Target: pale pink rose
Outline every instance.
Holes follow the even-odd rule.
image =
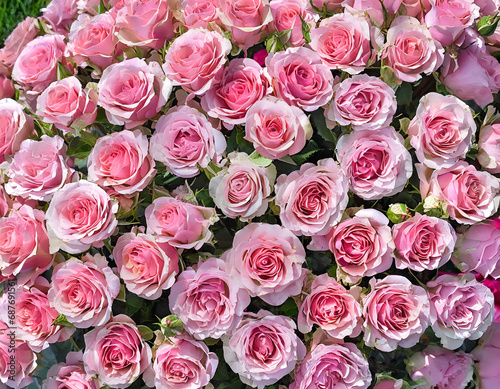
[[[224,26],[231,32],[231,39],[232,43],[245,50],[258,43],[266,36],[265,28],[272,20],[272,16],[269,4],[269,0],[241,0],[237,1],[231,0],[217,0],[217,4],[219,9],[219,17]]]
[[[444,50],[440,43],[432,38],[427,26],[421,24],[417,19],[407,16],[400,16],[393,20],[387,33],[387,40],[380,57],[385,60],[385,64],[390,67],[398,78],[403,81],[410,82],[414,82],[422,78],[421,73],[428,75],[434,72],[442,65],[444,58]]]
[[[49,240],[47,236],[47,231],[45,227],[45,216],[42,210],[34,209],[27,205],[22,205],[19,209],[10,211],[7,217],[0,218],[0,235],[2,238],[0,241],[0,273],[2,277],[8,278],[17,277],[17,282],[21,285],[32,285],[36,278],[51,266],[53,261],[53,257],[49,252]]]
[[[326,234],[330,228],[339,222],[348,203],[348,182],[338,165],[332,158],[319,160],[317,165],[307,163],[303,164],[300,169],[287,175],[281,174],[277,181],[275,190],[276,194],[275,204],[280,207],[280,217],[282,225],[297,235],[317,235]]]
[[[386,13],[389,20],[391,16],[397,13],[399,8],[402,3],[402,0],[385,0],[381,1],[375,0],[346,0],[341,3],[345,10],[350,8],[355,11],[362,13],[366,13],[374,27],[380,28],[383,26],[386,18]]]
[[[23,106],[10,98],[0,99],[0,155],[6,154],[9,155],[15,154],[20,148],[22,142],[33,134],[34,130],[34,123],[32,117],[23,112]]]
[[[174,37],[173,13],[168,4],[168,0],[151,0],[147,1],[135,0],[124,0],[121,8],[116,11],[116,26],[118,30],[118,37],[120,41],[131,47],[146,47],[158,50],[163,48],[166,42]]]
[[[276,177],[276,168],[271,164],[266,167],[256,165],[249,157],[246,153],[233,152],[228,155],[228,159],[230,163],[229,167],[225,167],[214,177],[210,180],[209,187],[209,193],[217,207],[221,210],[223,214],[231,218],[239,218],[243,221],[248,221],[255,217],[263,215],[267,210],[273,190]]]
[[[287,34],[288,38],[281,43],[287,43],[292,46],[295,47],[303,46],[306,42],[303,33],[303,20],[310,29],[314,29],[318,18],[315,14],[308,0],[274,0],[270,2],[270,7],[273,20],[269,25],[269,29],[271,32],[275,31],[279,33],[290,30]]]
[[[420,190],[422,198],[432,195],[439,199],[447,202],[447,210],[451,218],[462,224],[473,224],[486,219],[497,212],[500,201],[500,184],[498,179],[489,173],[482,171],[477,171],[475,167],[463,161],[459,161],[454,165],[449,168],[444,168],[433,171],[420,164],[416,164],[416,168],[420,179]]]
[[[385,352],[393,351],[399,346],[403,348],[410,348],[416,345],[429,324],[429,301],[426,291],[422,287],[413,285],[408,279],[402,276],[391,275],[379,280],[374,278],[370,279],[371,292],[363,299],[364,333],[364,340],[366,345]]]
[[[219,33],[214,31],[210,31],[203,29],[191,29],[174,40],[170,46],[165,56],[165,61],[163,68],[165,73],[172,81],[174,86],[180,86],[189,93],[193,93],[197,95],[202,95],[213,85],[221,80],[224,69],[224,65],[231,50],[231,42]]]
[[[113,257],[117,266],[120,278],[124,280],[126,286],[129,291],[147,300],[155,300],[159,298],[164,290],[168,289],[175,283],[175,277],[179,272],[179,265],[178,267],[179,256],[177,250],[167,243],[156,242],[153,236],[141,233],[132,232],[123,234],[117,241],[113,250]]]
[[[407,16],[415,17],[424,25],[424,18],[426,14],[431,8],[431,0],[403,0],[402,3],[406,10]]]
[[[182,3],[183,10],[184,24],[188,29],[199,28],[208,28],[209,23],[215,22],[215,23],[219,22],[220,23],[217,12],[217,0],[183,0]]]
[[[115,217],[119,204],[113,204],[108,194],[96,184],[83,180],[77,182],[66,184],[62,189],[54,194],[46,213],[47,227],[50,243],[50,251],[54,253],[61,249],[72,254],[80,253],[92,247],[102,247],[103,241],[112,235],[118,223]]]
[[[334,88],[335,95],[329,107],[325,112],[326,118],[342,126],[350,126],[355,130],[377,130],[386,127],[391,123],[394,113],[396,112],[397,104],[394,90],[379,78],[363,74],[354,76],[345,80]]]
[[[53,365],[48,371],[46,380],[43,381],[42,386],[43,389],[60,389],[64,388],[93,389],[99,389],[99,385],[98,380],[85,372],[83,362],[83,355],[82,350],[78,352],[69,352],[66,357],[66,362]]]
[[[26,45],[35,38],[39,31],[36,23],[36,19],[32,17],[27,17],[24,21],[20,22],[4,42],[4,47],[0,49],[0,64],[4,65],[9,69],[11,69],[16,61],[19,55]]]
[[[146,369],[151,363],[152,355],[150,346],[144,342],[138,329],[134,321],[126,315],[120,314],[112,318],[106,325],[95,328],[84,335],[85,343],[85,350],[83,356],[83,360],[86,372],[90,375],[97,375],[101,386],[106,385],[112,388],[125,388],[131,385]]]
[[[102,69],[117,61],[114,57],[121,50],[117,49],[118,38],[116,34],[117,29],[115,23],[115,18],[108,12],[91,17],[86,14],[80,15],[77,20],[72,24],[69,36],[68,50],[72,55],[72,57],[79,66],[84,67],[90,63]]]
[[[14,84],[10,78],[2,75],[0,75],[0,100],[6,98],[11,98],[14,96],[15,92]]]
[[[217,84],[213,85],[202,98],[201,105],[208,115],[214,118],[222,120],[228,129],[232,129],[233,125],[237,124],[241,124],[245,122],[245,116],[250,107],[264,97],[272,92],[271,81],[265,71],[255,60],[248,58],[235,58],[229,62],[228,66],[224,71],[221,81]]]
[[[395,261],[396,267],[400,269],[409,268],[415,271],[434,270],[439,268],[450,259],[454,249],[456,241],[456,235],[454,229],[447,221],[433,217],[416,213],[413,217],[393,226],[392,230],[395,246]]]
[[[481,165],[489,172],[493,174],[497,174],[500,173],[500,142],[497,141],[500,139],[500,123],[496,123],[482,127],[479,133],[478,148],[478,153],[476,154],[476,158]]]
[[[354,289],[348,291],[333,278],[328,276],[328,274],[322,274],[313,281],[310,294],[305,299],[299,309],[297,322],[299,331],[305,334],[309,332],[313,329],[313,325],[316,324],[333,338],[342,339],[346,337],[357,337],[361,332],[362,324],[361,311],[361,307],[355,296]]]
[[[259,297],[269,304],[277,306],[283,304],[288,297],[300,294],[306,271],[301,267],[305,260],[305,251],[300,241],[291,231],[278,225],[261,223],[251,223],[236,232],[231,250],[225,252],[222,257],[226,262],[227,270],[236,283],[246,289],[252,297]]]
[[[479,346],[475,348],[472,352],[477,370],[476,384],[483,389],[496,389],[500,384],[500,372],[496,362],[498,359],[500,348],[499,338],[500,330],[500,323],[493,323],[480,340]]]
[[[473,0],[431,0],[431,9],[425,16],[425,24],[429,26],[432,37],[438,41],[444,46],[450,46],[468,26],[469,28],[479,16],[479,8]]]
[[[66,155],[67,147],[64,142],[64,139],[58,136],[50,137],[42,134],[40,142],[28,139],[22,142],[20,150],[14,156],[7,172],[9,179],[5,185],[5,189],[8,194],[46,202],[50,201],[55,193],[63,187],[66,183],[72,179],[75,170],[69,167],[71,164]]]
[[[42,14],[41,18],[50,25],[52,31],[58,34],[66,35],[74,19],[76,19],[78,14],[77,1],[73,0],[51,0],[47,7],[42,9]]]
[[[494,224],[489,221],[472,225],[467,231],[459,236],[452,260],[455,265],[463,272],[469,272],[473,271],[478,273],[485,277],[491,276],[496,279],[500,278],[500,230]]]
[[[105,324],[111,316],[112,303],[120,291],[120,280],[111,270],[105,257],[99,254],[94,255],[86,254],[82,259],[72,258],[55,266],[52,276],[51,288],[48,292],[48,298],[52,306],[77,328],[86,328]]]
[[[132,58],[109,66],[104,71],[98,85],[99,91],[98,103],[106,112],[106,116],[111,124],[120,125],[125,124],[125,128],[129,129],[143,124],[149,119],[153,118],[162,108],[169,96],[172,88],[171,82],[165,78],[159,64],[153,61],[148,64],[139,58]]]
[[[209,228],[213,224],[218,220],[216,213],[214,208],[201,207],[172,197],[159,197],[153,201],[153,203],[146,208],[145,215],[147,226],[147,233],[155,235],[158,242],[168,242],[172,247],[199,250],[203,244],[208,242],[212,239],[213,235]]]
[[[155,163],[148,151],[149,146],[147,136],[142,134],[140,130],[130,131],[128,129],[105,136],[98,139],[88,158],[88,180],[96,183],[105,188],[109,187],[120,194],[129,195],[136,193],[145,189],[156,173],[155,167]]]
[[[302,360],[306,354],[306,348],[294,331],[296,326],[292,319],[284,316],[275,316],[270,311],[261,310],[256,314],[248,313],[231,335],[223,337],[224,347],[224,359],[235,373],[239,374],[240,380],[247,385],[261,389],[265,386],[274,384],[283,377],[293,371],[298,361]]]
[[[188,106],[177,106],[170,109],[166,115],[160,117],[156,125],[154,133],[150,141],[150,151],[153,158],[163,163],[170,172],[180,177],[190,178],[199,174],[200,168],[207,168],[211,162],[218,164],[221,160],[221,156],[226,148],[226,141],[224,135],[213,127],[205,115],[196,109]]]
[[[361,130],[355,131],[348,135],[343,135],[339,140],[336,147],[336,153],[342,169],[350,182],[350,189],[357,195],[365,200],[373,200],[393,195],[402,191],[412,174],[413,166],[410,153],[404,146],[404,141],[401,135],[390,126],[377,131],[369,130]]]
[[[494,297],[490,289],[477,281],[471,273],[461,276],[446,274],[440,276],[435,280],[427,283],[428,292],[430,303],[430,323],[434,332],[445,348],[453,350],[461,346],[465,339],[474,340],[480,338],[492,322],[494,311]]]
[[[333,87],[334,81],[332,73],[328,68],[321,60],[317,53],[310,49],[303,47],[298,47],[275,53],[270,53],[266,59],[266,64],[268,72],[272,79],[272,83],[275,94],[286,102],[291,105],[297,106],[308,112],[314,111],[320,107],[326,105],[331,99],[333,95]]]
[[[219,360],[215,353],[209,351],[208,347],[202,342],[197,341],[186,335],[179,335],[174,337],[170,337],[168,342],[161,344],[156,351],[155,359],[153,365],[147,369],[144,375],[144,380],[148,386],[160,389],[193,389],[202,388],[206,386],[215,374]]]
[[[290,389],[314,389],[320,387],[327,389],[341,388],[358,389],[368,389],[372,379],[368,363],[354,343],[334,344],[326,344],[322,343],[313,348],[306,356],[296,370],[295,378],[294,382],[290,385]]]
[[[169,300],[170,311],[179,317],[183,324],[184,329],[190,333],[194,338],[202,340],[206,338],[217,338],[230,333],[240,322],[246,308],[250,303],[250,298],[246,290],[238,287],[231,279],[225,268],[225,262],[217,258],[210,258],[204,261],[200,261],[195,269],[189,267],[180,274],[170,293]]]
[[[434,169],[449,167],[465,157],[471,145],[472,136],[476,131],[476,125],[470,109],[467,105],[457,98],[451,95],[445,96],[432,92],[421,98],[416,114],[408,126],[408,133],[411,138],[411,144],[415,149],[418,160],[427,166]]]
[[[444,389],[448,388],[465,389],[468,383],[472,380],[474,369],[472,355],[460,351],[454,352],[434,345],[430,345],[423,350],[414,354],[408,359],[407,365],[407,370],[410,376],[413,381],[423,381],[418,387],[422,389]]]
[[[310,34],[311,38],[310,46],[319,56],[324,64],[330,69],[339,69],[351,74],[356,74],[361,72],[366,67],[371,55],[370,34],[370,30],[371,26],[366,17],[359,14],[354,14],[347,11],[322,20],[318,28],[312,30]]]
[[[305,145],[306,141],[312,137],[312,127],[308,118],[301,109],[289,105],[284,101],[272,96],[268,96],[253,104],[248,111],[245,119],[246,123],[245,128],[245,139],[252,142],[257,152],[266,158],[275,159],[280,159],[287,155],[293,155],[299,153]]]

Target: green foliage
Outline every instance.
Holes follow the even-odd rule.
[[[0,46],[3,46],[5,40],[10,34],[16,26],[28,16],[35,17],[39,15],[39,11],[48,4],[48,0],[0,0]]]

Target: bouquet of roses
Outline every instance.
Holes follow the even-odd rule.
[[[0,51],[0,274],[3,290],[0,300],[0,382],[9,388],[157,388],[161,389],[230,388],[463,389],[500,387],[500,217],[500,96],[500,3],[492,0],[52,0],[37,19],[28,17],[16,27]]]

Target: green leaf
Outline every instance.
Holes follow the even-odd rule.
[[[403,82],[397,89],[396,94],[397,104],[400,105],[408,105],[410,104],[412,100],[412,96],[413,92],[411,83]]]
[[[311,28],[303,18],[302,15],[299,14],[300,20],[301,18],[302,28],[302,32],[306,43],[310,43],[311,42],[310,31]]]
[[[281,315],[284,315],[288,317],[292,317],[298,314],[298,308],[296,302],[290,297],[281,305],[278,311]]]
[[[83,142],[91,146],[92,147],[94,146],[97,140],[97,139],[93,134],[86,131],[81,131],[80,133],[80,137]]]
[[[335,134],[327,127],[323,109],[317,109],[312,113],[310,118],[317,132],[326,142],[331,142],[334,146],[337,141]]]
[[[90,153],[92,150],[92,146],[82,141],[80,137],[74,137],[70,142],[68,148],[67,153],[66,153],[68,157],[83,159],[87,158]]]
[[[75,327],[72,323],[68,322],[64,314],[59,314],[52,324],[53,326],[58,325],[67,327],[71,328],[75,328]]]
[[[389,86],[394,87],[400,84],[401,82],[395,74],[394,72],[389,66],[383,65],[381,68],[381,76],[384,82],[386,82]]]
[[[154,335],[154,332],[148,327],[144,325],[137,325],[137,327],[144,341],[148,341],[153,339]]]
[[[206,187],[202,189],[197,191],[195,195],[196,199],[205,207],[207,207],[211,208],[215,207],[215,204],[212,198],[209,193],[209,191]]]
[[[491,36],[495,31],[499,22],[500,18],[498,15],[488,15],[481,18],[478,24],[478,31],[480,35],[487,37],[487,36]]]
[[[142,307],[144,300],[135,294],[133,293],[128,292],[126,295],[126,303],[125,314],[129,316],[131,316],[135,314]]]
[[[306,162],[309,157],[310,157],[318,151],[320,150],[320,149],[317,144],[314,140],[310,140],[302,150],[300,153],[292,156],[292,160],[298,164],[302,164]]]
[[[57,73],[56,71],[58,81],[71,76],[73,75],[62,63],[58,62],[57,63]]]
[[[183,324],[181,320],[175,315],[169,315],[161,319],[160,323],[156,323],[159,325],[162,332],[166,337],[171,337],[176,335],[182,332],[183,328]]]
[[[250,153],[249,160],[250,160],[258,166],[262,167],[266,167],[270,165],[272,163],[272,159],[271,159],[264,157],[261,155],[256,151],[254,151],[251,155]]]

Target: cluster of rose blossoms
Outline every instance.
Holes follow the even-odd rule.
[[[387,389],[500,388],[500,316],[500,115],[495,112],[500,86],[498,0],[53,0],[37,19],[27,17],[10,35],[0,53],[0,279],[8,282],[0,302],[0,382],[12,388],[23,388],[34,382],[45,389],[155,387],[161,389],[244,387]],[[42,365],[56,342],[71,346],[52,366]],[[15,343],[15,365],[10,362]]]

